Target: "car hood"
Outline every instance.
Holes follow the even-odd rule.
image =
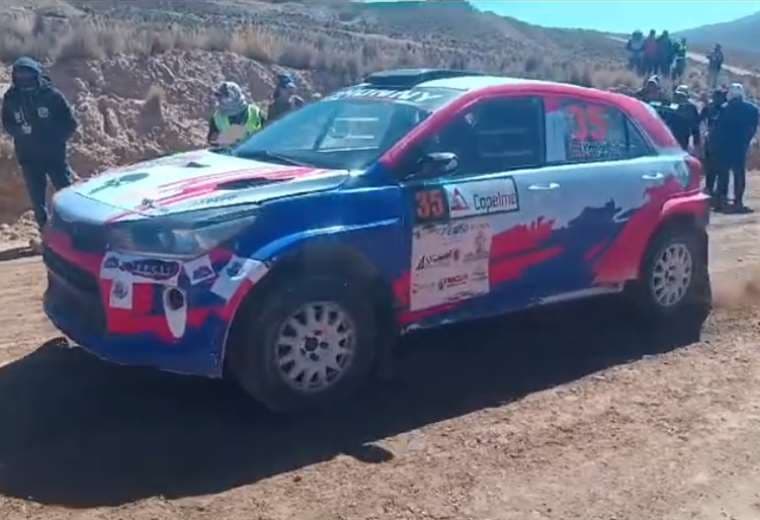
[[[173,155],[125,167],[108,170],[103,174],[72,186],[71,190],[85,197],[129,213],[149,216],[175,213],[192,210],[250,203],[261,203],[272,199],[338,188],[349,174],[344,170],[330,170],[259,162],[204,150]]]

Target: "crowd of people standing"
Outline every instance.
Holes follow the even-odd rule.
[[[747,155],[758,128],[760,113],[755,105],[746,99],[743,84],[733,83],[727,88],[714,89],[711,99],[705,101],[700,109],[692,99],[689,87],[685,85],[677,85],[671,97],[667,94],[658,76],[654,75],[647,80],[645,86],[637,94],[638,98],[654,107],[669,127],[680,146],[702,160],[706,174],[706,190],[711,196],[714,209],[719,212],[736,213],[747,213],[753,211],[744,204]],[[729,202],[728,190],[733,175],[733,198]]]
[[[658,74],[676,80],[680,79],[684,75],[686,68],[687,44],[685,37],[674,41],[667,30],[658,36],[655,30],[651,30],[648,36],[644,37],[643,32],[636,30],[626,44],[626,49],[629,54],[629,67],[641,76]]]

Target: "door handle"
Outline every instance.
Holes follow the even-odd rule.
[[[642,179],[649,181],[656,181],[663,180],[665,176],[663,173],[659,173],[651,174],[646,174],[642,175]]]
[[[545,184],[534,184],[529,186],[527,190],[536,191],[545,191],[556,190],[560,188],[560,184],[553,182]]]

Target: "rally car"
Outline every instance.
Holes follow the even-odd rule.
[[[708,198],[700,191],[700,162],[684,153],[651,107],[626,96],[563,84],[505,78],[442,70],[401,70],[381,73],[292,113],[233,148],[182,153],[110,171],[57,193],[43,241],[49,280],[44,306],[52,322],[81,346],[107,361],[211,377],[234,376],[249,393],[276,411],[324,404],[349,393],[372,372],[396,337],[410,331],[481,318],[551,303],[618,293],[627,293],[652,320],[705,319],[710,305],[707,253]]]

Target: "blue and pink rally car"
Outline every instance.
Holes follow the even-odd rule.
[[[110,171],[58,193],[44,238],[44,258],[50,279],[44,302],[48,316],[65,334],[96,355],[112,362],[211,377],[232,376],[258,400],[279,411],[325,403],[348,393],[370,374],[398,334],[569,300],[625,292],[654,320],[704,319],[710,307],[707,250],[708,197],[700,191],[700,162],[683,152],[651,107],[626,96],[568,85],[437,70],[402,70],[380,73],[284,117],[234,148],[183,153]]]

